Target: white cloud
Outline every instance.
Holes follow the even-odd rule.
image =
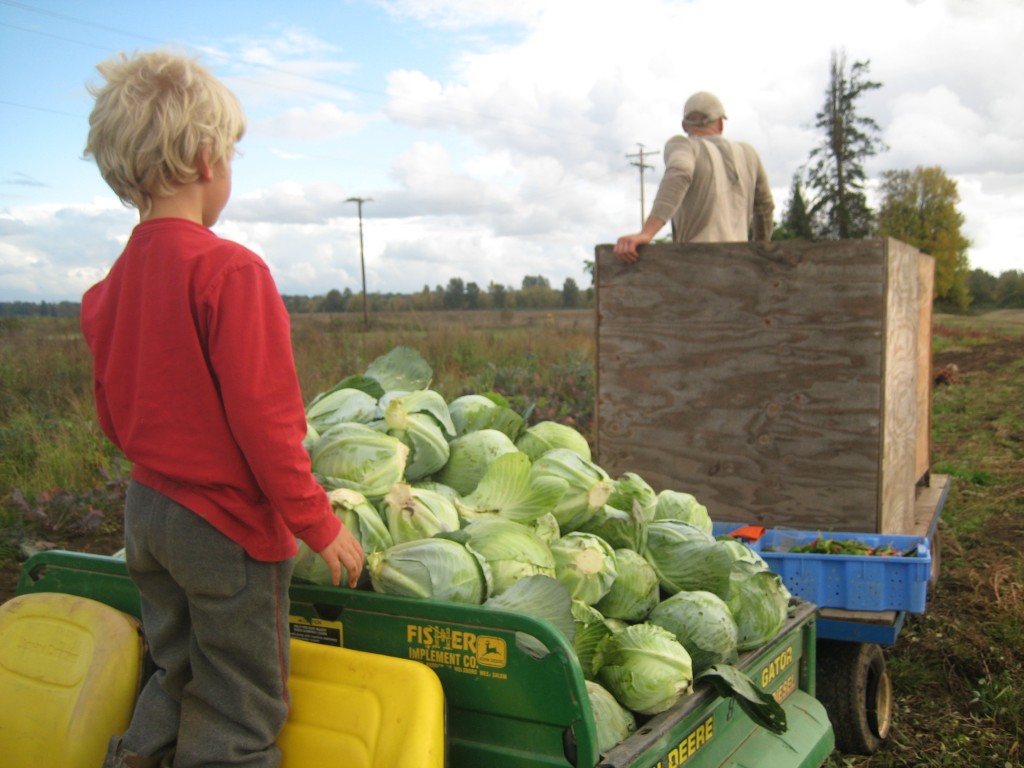
[[[510,3],[506,0],[379,0],[379,4],[396,16],[409,17],[427,26],[453,30],[462,30],[508,23],[530,24],[535,21],[540,10],[548,4],[543,0],[518,0]]]
[[[342,204],[348,195],[339,185],[327,183],[303,184],[295,182],[285,182],[273,188],[265,189],[251,194],[233,197],[225,211],[225,220],[254,223],[277,224],[319,224],[339,215],[342,209]]]
[[[393,170],[395,179],[399,182],[401,191],[388,195],[388,215],[423,216],[438,214],[450,214],[471,215],[484,212],[496,204],[507,205],[513,202],[508,198],[500,199],[500,194],[494,186],[453,168],[447,151],[439,145],[418,142],[405,154],[396,160]]]
[[[351,92],[339,83],[356,69],[356,63],[337,57],[338,49],[318,36],[295,29],[287,29],[271,37],[231,36],[216,44],[199,45],[204,63],[227,70],[220,76],[249,110],[298,96],[307,98],[346,102],[353,99]]]
[[[276,138],[307,140],[323,139],[356,132],[366,124],[367,116],[342,111],[333,103],[318,102],[311,107],[290,107],[270,118],[254,121],[252,131]]]
[[[1011,270],[1024,270],[1024,219],[1020,216],[1024,208],[1024,172],[1011,175],[989,173],[961,176],[956,179],[961,202],[960,209],[965,217],[964,234],[973,241],[969,256],[972,267],[984,269],[994,275]]]
[[[26,300],[77,300],[88,287],[102,278],[121,250],[131,228],[137,221],[137,215],[114,202],[98,201],[92,204],[65,207],[55,206],[26,206],[0,213],[0,282],[4,287],[5,298],[18,298]]]

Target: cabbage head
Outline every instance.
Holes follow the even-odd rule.
[[[334,513],[359,542],[366,553],[382,550],[392,545],[392,539],[378,512],[360,493],[346,489],[337,489],[330,492],[328,496]],[[316,584],[328,585],[332,583],[330,569],[324,561],[303,541],[299,540],[297,553],[294,559],[293,579]],[[341,584],[347,584],[347,571],[343,566]]]
[[[658,493],[654,516],[655,520],[676,520],[689,523],[711,534],[713,529],[713,522],[706,507],[697,500],[692,494],[667,489]]]
[[[349,388],[341,388],[319,395],[306,409],[306,421],[320,433],[337,424],[349,422],[368,424],[376,419],[378,402],[376,398],[360,390]]]
[[[730,536],[724,536],[719,539],[720,545],[724,547],[735,561],[742,561],[750,563],[764,569],[768,568],[767,562],[762,557],[759,553],[742,541]]]
[[[651,523],[648,527],[647,549],[644,554],[658,575],[663,590],[670,595],[680,591],[710,591],[723,597],[728,591],[732,557],[711,535],[688,523],[672,520],[662,520]]]
[[[669,709],[690,690],[693,678],[692,662],[687,651],[667,629],[650,623],[642,623],[628,626],[609,636],[602,646],[603,661],[596,680],[609,690],[620,704],[636,713],[653,715]]]
[[[534,461],[546,452],[554,448],[563,448],[571,450],[589,461],[592,457],[590,446],[583,434],[571,426],[552,421],[541,421],[527,428],[516,441],[517,448]]]
[[[482,604],[487,597],[489,575],[486,564],[482,562],[462,544],[443,538],[428,538],[397,544],[385,550],[371,553],[367,557],[367,566],[374,591],[387,594],[468,604]]]
[[[499,595],[492,596],[485,601],[484,606],[489,609],[511,611],[547,621],[562,634],[567,644],[572,645],[575,637],[575,624],[572,612],[572,602],[567,590],[562,584],[552,577],[540,574],[533,574],[520,579]],[[542,658],[550,654],[551,650],[540,640],[526,632],[516,631],[516,646],[534,658]]]
[[[552,477],[532,477],[530,459],[517,450],[498,456],[487,466],[483,475],[473,492],[462,497],[456,503],[460,515],[468,520],[496,516],[522,523],[528,523],[549,514],[567,490],[568,485],[563,479]]]
[[[650,485],[635,473],[626,473],[613,482],[613,489],[605,505],[588,520],[580,526],[581,530],[599,535],[615,548],[627,548],[641,552],[645,550],[647,538],[647,526],[653,520],[657,497]]]
[[[456,438],[450,443],[450,454],[448,462],[434,475],[433,479],[451,487],[462,496],[470,494],[475,490],[491,462],[499,456],[517,451],[513,442],[505,433],[491,429],[484,429],[471,432]]]
[[[488,393],[487,395],[479,394],[464,395],[449,402],[449,410],[455,429],[455,435],[460,437],[471,432],[489,429],[500,431],[514,441],[520,436],[525,426],[524,418],[508,406],[507,400],[497,393]]]
[[[416,349],[404,346],[397,346],[370,363],[365,372],[365,378],[376,383],[383,392],[420,390],[428,387],[433,377],[433,369]]]
[[[405,483],[395,483],[380,503],[394,544],[430,537],[438,533],[459,530],[460,520],[454,504],[441,494],[427,489],[417,488]]]
[[[779,633],[787,617],[790,594],[779,575],[750,563],[736,560],[731,570],[729,593],[726,600],[736,622],[738,633],[738,649],[742,651],[753,649],[765,644]]]
[[[626,548],[641,552],[646,549],[648,523],[643,517],[639,504],[628,511],[605,504],[601,509],[596,511],[588,520],[579,526],[579,530],[600,536],[615,548]]]
[[[488,565],[491,576],[491,596],[500,595],[521,579],[537,574],[554,578],[556,574],[554,558],[548,544],[528,527],[514,521],[494,517],[475,519],[453,534],[441,534],[446,538],[450,538],[463,544]]]
[[[618,574],[614,550],[609,544],[596,535],[580,532],[570,532],[550,544],[550,550],[554,558],[556,578],[568,588],[574,600],[580,600],[588,604],[593,605],[607,594]]]
[[[454,429],[445,400],[439,393],[431,390],[421,390],[407,393],[389,393],[381,398],[380,404],[383,409],[386,432],[402,441],[410,450],[405,472],[406,479],[412,481],[420,480],[439,470],[449,459],[449,438],[454,436]]]
[[[613,490],[613,484],[608,474],[596,464],[565,448],[555,448],[545,453],[533,462],[531,473],[532,477],[558,477],[568,482],[568,489],[552,511],[564,533],[578,529],[603,507]]]
[[[632,549],[622,548],[615,550],[617,576],[606,595],[594,605],[604,616],[632,623],[642,622],[660,601],[660,588],[658,576],[654,569],[644,557]]]
[[[411,483],[414,487],[421,488],[439,493],[453,503],[455,503],[462,498],[453,488],[442,483],[431,480],[412,481]]]
[[[456,436],[461,436],[471,431],[476,431],[475,426],[486,418],[486,412],[496,407],[496,403],[483,395],[477,394],[468,394],[456,398],[448,403],[450,415],[452,419]]]
[[[347,489],[336,489],[328,492],[328,498],[334,512],[360,543],[365,553],[382,550],[392,546],[394,542],[384,522],[376,508],[360,493]]]
[[[613,630],[602,614],[595,608],[579,600],[573,600],[571,610],[575,624],[575,632],[574,649],[584,677],[589,680],[593,680],[600,668],[602,659],[601,648],[605,640],[611,635]]]
[[[557,520],[550,511],[541,516],[524,524],[534,532],[549,545],[560,537],[561,533]]]
[[[320,436],[311,453],[312,469],[319,482],[327,489],[346,488],[357,491],[368,497],[380,497],[387,493],[391,485],[403,479],[409,448],[397,439],[364,424],[348,422],[334,426]]]
[[[609,751],[636,730],[636,721],[634,715],[618,703],[615,698],[606,688],[591,680],[586,680],[586,687],[595,723],[598,749],[602,753]]]
[[[677,592],[655,606],[648,618],[649,622],[663,627],[671,632],[690,654],[695,676],[716,664],[735,664],[738,659],[738,630],[731,611],[726,603],[715,594],[703,591]]]
[[[614,481],[612,494],[608,498],[607,504],[622,510],[630,511],[637,509],[641,518],[647,522],[654,521],[658,497],[654,490],[639,474],[627,472]]]

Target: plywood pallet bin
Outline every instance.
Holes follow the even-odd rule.
[[[613,476],[635,471],[657,489],[688,491],[707,505],[714,519],[794,528],[903,534],[914,530],[915,495],[928,482],[933,260],[900,240],[881,238],[855,241],[648,245],[637,264],[620,264],[608,244],[596,248],[597,348],[596,458]]]

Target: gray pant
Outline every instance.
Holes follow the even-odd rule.
[[[173,768],[218,768],[230,766],[277,768],[281,757],[275,741],[288,716],[288,593],[293,561],[261,562],[250,558],[245,551],[198,515],[148,487],[133,481],[128,488],[125,525],[126,553],[130,575],[141,593],[143,627],[157,670],[143,688],[130,725],[121,740],[121,749],[129,754],[160,758],[173,754]]]

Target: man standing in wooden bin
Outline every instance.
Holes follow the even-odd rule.
[[[672,222],[673,243],[748,241],[752,232],[755,241],[771,240],[774,204],[766,172],[755,149],[747,143],[729,141],[722,136],[726,114],[721,101],[712,93],[701,91],[690,96],[685,103],[682,125],[686,135],[677,135],[668,140],[664,149],[665,172],[651,210],[640,233],[619,237],[614,252],[621,262],[632,263],[639,258],[638,247],[649,243],[668,221]]]

